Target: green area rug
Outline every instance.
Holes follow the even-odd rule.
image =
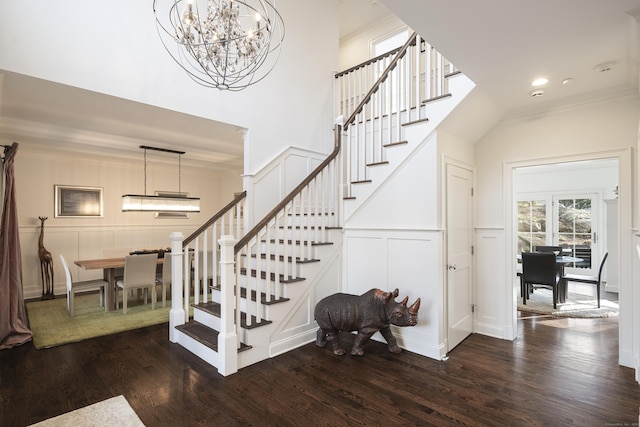
[[[127,315],[123,315],[122,310],[107,312],[100,305],[98,293],[75,296],[75,316],[71,317],[67,309],[67,302],[65,296],[58,296],[56,299],[30,302],[26,304],[34,344],[37,349],[53,347],[68,343],[77,342],[94,337],[103,336],[167,322],[169,322],[170,300],[164,309],[162,303],[156,304],[156,309],[152,311],[150,302],[145,305],[143,299],[129,298]]]
[[[518,298],[517,310],[540,314],[548,314],[559,317],[580,318],[599,318],[614,317],[618,316],[619,308],[617,301],[611,301],[601,297],[601,307],[597,308],[597,300],[595,296],[569,292],[565,303],[558,303],[556,309],[553,308],[552,299],[552,290],[544,288],[540,289],[536,289],[528,300],[526,305],[522,305],[522,298]]]

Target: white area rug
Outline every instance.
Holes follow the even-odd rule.
[[[100,427],[107,426],[132,427],[145,426],[130,406],[124,396],[120,395],[61,415],[41,422],[33,425],[40,427],[44,426],[49,427]]]
[[[569,293],[565,303],[558,304],[556,309],[553,308],[551,290],[542,288],[534,291],[526,305],[522,305],[522,298],[518,297],[518,310],[531,312],[541,314],[548,314],[560,317],[583,318],[596,318],[613,317],[618,316],[619,308],[619,304],[601,297],[601,308],[597,308],[597,300],[595,296],[581,294],[570,292]]]

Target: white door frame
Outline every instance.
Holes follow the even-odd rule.
[[[513,289],[513,278],[516,277],[515,264],[512,257],[516,250],[514,234],[518,228],[515,222],[516,199],[514,182],[516,169],[521,167],[588,160],[609,159],[614,158],[618,159],[619,203],[619,227],[620,231],[619,248],[620,259],[619,318],[619,365],[635,368],[634,353],[634,334],[633,301],[634,297],[633,284],[633,267],[636,262],[632,239],[636,231],[633,227],[632,209],[632,193],[634,185],[632,162],[632,148],[590,153],[576,155],[508,162],[503,163],[503,203],[505,227],[505,255],[504,263],[505,267],[504,286],[503,292],[514,297],[506,299],[504,331],[512,331],[512,336],[505,339],[517,339],[517,297]],[[640,334],[640,329],[635,334]]]

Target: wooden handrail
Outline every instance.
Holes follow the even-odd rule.
[[[357,115],[362,111],[364,107],[370,100],[373,94],[378,90],[380,86],[387,78],[390,73],[395,67],[400,59],[405,55],[409,47],[416,44],[417,34],[414,32],[404,45],[400,49],[397,54],[379,78],[359,104],[348,119],[344,122],[344,131],[354,122]]]
[[[357,70],[365,67],[381,60],[398,52],[402,47],[398,47],[390,51],[382,54],[350,68],[335,74],[335,78],[338,78]]]
[[[377,91],[379,87],[386,79],[391,71],[405,54],[410,46],[415,45],[417,37],[415,31],[413,34],[403,46],[397,50],[398,53],[391,62],[343,126],[336,125],[334,129],[334,151],[317,167],[295,188],[284,198],[258,223],[235,244],[234,251],[237,254],[246,245],[282,210],[327,166],[332,160],[336,158],[340,151],[342,128],[347,129],[348,125],[355,121],[356,116],[370,100],[372,95]],[[392,54],[395,51],[392,51],[384,55]]]
[[[246,191],[244,191],[237,196],[228,204],[206,222],[182,242],[183,249],[190,243],[199,235],[203,232],[210,226],[223,216],[237,204],[241,200],[246,197]]]
[[[297,194],[315,178],[332,160],[336,158],[340,151],[341,131],[342,127],[340,125],[336,125],[334,129],[334,151],[315,169],[275,207],[257,224],[237,242],[234,248],[235,253],[237,253],[254,237],[258,234],[260,230],[266,226],[286,205],[294,199]]]

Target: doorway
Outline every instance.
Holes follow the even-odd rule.
[[[535,245],[554,245],[561,246],[565,255],[577,257],[580,261],[567,265],[567,273],[595,275],[604,251],[618,246],[619,237],[617,228],[607,227],[611,223],[618,224],[618,218],[610,218],[611,211],[607,206],[612,203],[617,204],[619,181],[619,171],[618,158],[568,162],[518,168],[515,172],[514,192],[517,203],[517,253],[535,250]],[[612,276],[617,277],[618,259],[609,259],[606,271],[612,271]]]

